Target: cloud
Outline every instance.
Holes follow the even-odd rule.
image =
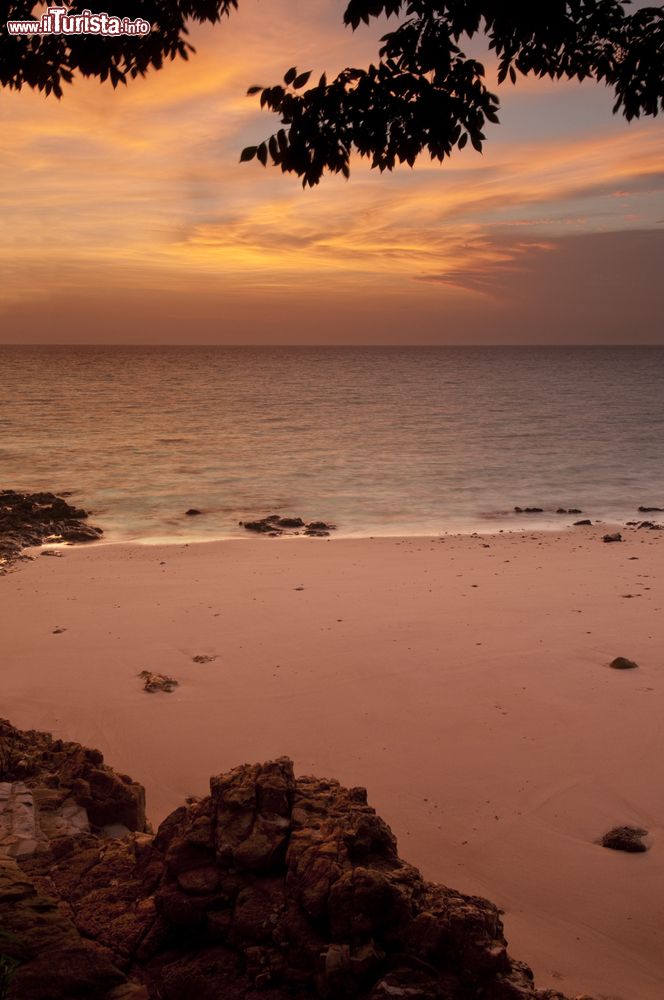
[[[374,57],[379,31],[344,31],[337,0],[270,0],[270,4],[242,3],[240,13],[218,27],[195,30],[198,53],[189,63],[177,62],[117,93],[95,83],[76,84],[59,103],[28,92],[4,95],[0,118],[0,210],[4,225],[0,262],[0,310],[13,321],[1,324],[0,337],[39,336],[47,324],[50,338],[64,335],[53,326],[56,314],[67,331],[67,310],[102,312],[112,301],[129,303],[139,316],[158,316],[168,325],[168,309],[159,305],[177,298],[189,324],[210,330],[210,315],[232,301],[235,319],[246,333],[241,307],[275,309],[274,296],[290,296],[290,317],[300,312],[303,330],[313,303],[323,302],[343,312],[340,301],[390,302],[396,337],[415,309],[428,330],[440,305],[480,326],[488,302],[520,308],[522,290],[512,278],[528,266],[543,275],[569,234],[586,235],[648,229],[661,214],[664,138],[658,125],[607,120],[560,135],[558,126],[543,136],[541,121],[569,101],[568,118],[584,107],[594,114],[598,90],[549,83],[510,90],[511,112],[493,133],[482,157],[468,149],[443,166],[425,162],[382,178],[358,160],[350,183],[330,177],[315,191],[303,193],[296,179],[237,160],[242,146],[265,136],[276,123],[244,95],[248,84],[274,82],[289,65],[330,71]],[[633,254],[645,253],[645,244],[633,245]],[[599,253],[596,268],[608,266]],[[544,297],[547,285],[533,284]]]

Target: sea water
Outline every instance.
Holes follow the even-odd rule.
[[[633,519],[640,504],[664,507],[664,348],[592,348],[450,347],[446,348],[0,347],[0,488],[73,492],[76,504],[89,508],[110,539],[203,539],[245,534],[238,521],[276,513],[333,521],[343,535],[436,534],[447,531],[493,531],[570,525],[576,517],[554,513],[560,507],[582,509],[592,520],[619,521]],[[514,506],[544,507],[542,515],[516,515]],[[186,518],[189,507],[203,510],[202,517]]]

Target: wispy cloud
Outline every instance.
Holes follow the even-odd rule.
[[[440,297],[462,294],[468,299],[519,297],[514,285],[503,280],[532,260],[556,254],[565,236],[651,228],[662,213],[664,138],[658,125],[604,119],[593,129],[572,127],[562,140],[559,128],[541,138],[540,117],[570,95],[570,119],[576,107],[597,101],[597,88],[535,83],[508,89],[513,112],[493,135],[482,158],[468,149],[444,166],[424,163],[382,178],[357,161],[350,184],[333,177],[313,192],[303,193],[296,179],[237,160],[242,145],[265,136],[276,124],[244,96],[248,84],[273,82],[288,65],[335,71],[348,62],[363,62],[375,53],[376,32],[350,35],[339,26],[339,6],[332,0],[273,0],[270,6],[247,3],[238,18],[194,37],[200,53],[188,63],[178,62],[118,93],[94,84],[78,84],[60,104],[29,92],[4,95],[0,115],[0,211],[4,229],[0,258],[0,306],[77,292],[89,303],[115,289],[118,294],[155,296],[179,293],[253,300],[257,289],[290,291],[296,305],[314,296],[400,295],[404,315],[424,286]]]

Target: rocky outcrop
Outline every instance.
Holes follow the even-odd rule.
[[[272,537],[279,537],[283,535],[304,535],[310,537],[328,537],[332,531],[336,530],[336,526],[322,521],[315,521],[307,523],[300,517],[281,517],[277,515],[270,515],[264,518],[255,521],[239,522],[246,530],[260,534],[265,534]]]
[[[498,910],[491,902],[424,881],[417,870],[400,859],[393,833],[368,804],[365,790],[311,777],[295,778],[291,761],[285,758],[263,764],[246,765],[211,779],[209,796],[177,809],[153,835],[137,832],[112,840],[82,829],[77,837],[55,838],[18,862],[8,858],[0,865],[0,919],[11,934],[0,946],[0,969],[6,961],[8,1000],[67,1000],[78,997],[117,1000],[346,1000],[564,1000],[559,993],[536,990],[529,969],[509,957]],[[20,734],[4,723],[0,740],[3,781],[14,780],[21,746],[30,759],[23,781],[36,792],[35,781],[65,787],[73,799],[71,760],[90,768],[107,771],[95,753],[36,734]],[[118,823],[125,817],[123,798],[119,797]],[[129,780],[113,776],[121,787]]]
[[[101,529],[84,523],[89,516],[86,511],[72,506],[63,498],[50,493],[28,494],[5,490],[0,492],[0,575],[19,558],[24,548],[42,545],[46,541],[77,543],[97,541],[103,533]]]
[[[144,788],[127,776],[117,774],[104,763],[103,755],[99,751],[85,748],[78,744],[54,739],[49,734],[19,731],[5,721],[0,720],[0,829],[10,830],[0,842],[0,851],[18,856],[27,852],[12,849],[12,836],[26,837],[19,830],[28,835],[34,828],[34,839],[41,843],[45,840],[50,842],[83,830],[96,829],[118,824],[130,831],[144,831],[146,827]],[[29,796],[34,804],[33,828],[13,817],[20,817],[20,807],[24,796]]]

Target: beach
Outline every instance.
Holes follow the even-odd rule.
[[[35,557],[2,579],[3,715],[19,728],[44,730],[100,749],[111,766],[145,785],[149,818],[155,826],[188,796],[204,795],[209,777],[239,764],[289,755],[297,773],[333,777],[348,786],[366,786],[370,802],[396,833],[401,856],[421,868],[425,877],[491,899],[501,907],[511,953],[533,966],[539,986],[614,1000],[654,1000],[664,995],[660,886],[664,871],[661,743],[664,724],[664,690],[659,677],[664,636],[663,533],[622,528],[623,543],[603,544],[604,525],[553,533],[518,531],[491,535],[345,539],[259,539],[164,545],[117,544],[65,547],[60,558]],[[595,843],[613,825],[646,827],[651,848],[644,854],[623,854]],[[147,694],[138,675],[145,670],[167,675],[180,683],[171,694]],[[613,671],[608,665],[618,655],[637,661],[637,670]]]

